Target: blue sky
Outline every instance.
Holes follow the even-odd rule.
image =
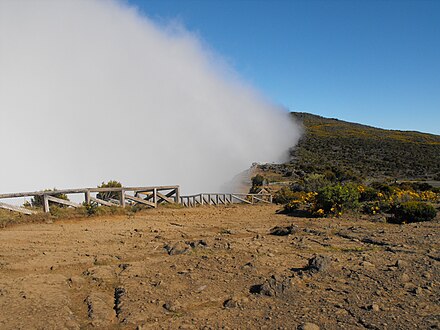
[[[201,39],[204,44],[220,56],[237,71],[239,75],[272,101],[292,111],[302,111],[390,129],[411,130],[440,134],[440,1],[342,1],[234,0],[128,0],[150,18],[162,24],[176,20]]]

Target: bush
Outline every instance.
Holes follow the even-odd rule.
[[[302,209],[310,213],[313,213],[313,211],[315,203],[315,198],[317,194],[318,193],[312,192],[307,192],[309,193],[301,192],[293,192],[290,199],[284,206],[283,211],[287,213],[290,213],[294,211]]]
[[[84,208],[88,216],[92,216],[97,214],[99,206],[97,203],[88,203],[84,202],[83,205]]]
[[[255,187],[259,187],[263,186],[265,182],[265,178],[262,175],[258,174],[253,177],[252,178],[252,186]]]
[[[394,193],[395,190],[396,189],[390,186],[385,183],[381,182],[374,182],[372,183],[371,183],[370,187],[377,190],[382,193],[386,195],[390,195]]]
[[[286,187],[282,187],[280,190],[275,193],[273,198],[273,202],[277,204],[284,204],[288,203],[295,198],[295,194],[290,188]]]
[[[252,184],[252,186],[249,192],[252,193],[257,193],[260,191],[261,187],[267,183],[267,179],[261,175],[259,174],[258,174],[251,178]]]
[[[35,196],[31,199],[30,203],[32,206],[33,207],[42,207],[44,202],[44,200],[43,196]],[[59,199],[63,199],[64,200],[69,201],[68,197],[64,194],[59,193],[57,194],[50,195],[52,196]],[[45,189],[44,192],[47,192],[54,191],[57,189],[55,188],[53,189]],[[65,205],[59,204],[58,207],[67,207],[67,205]],[[29,205],[24,205],[27,206]]]
[[[359,205],[360,193],[356,185],[344,185],[338,184],[325,187],[319,190],[316,198],[315,211],[322,214],[324,213],[327,214],[331,213],[335,214],[340,215],[343,210],[348,209],[356,209]]]
[[[375,201],[370,201],[362,203],[362,212],[367,214],[374,215],[378,213],[390,213],[393,206],[392,202],[388,200],[377,200]]]
[[[300,200],[291,200],[291,201],[284,205],[284,206],[283,210],[288,213],[290,213],[297,210],[301,207],[302,203]]]
[[[435,218],[437,212],[435,208],[431,205],[423,202],[415,201],[411,201],[403,203],[397,205],[392,209],[393,217],[392,222],[399,223],[405,223],[418,222],[429,221]]]
[[[427,191],[432,190],[433,186],[426,182],[403,182],[398,185],[400,189],[404,190],[423,191]]]
[[[121,193],[119,192],[101,192],[97,194],[97,198],[100,199],[107,201],[111,199],[120,200],[121,198]],[[97,188],[118,188],[122,187],[122,185],[119,181],[111,180],[106,183],[102,182],[102,184]]]
[[[314,192],[331,184],[331,183],[324,175],[313,173],[315,174],[310,174],[305,177],[304,180],[304,190],[307,192]]]
[[[360,195],[360,201],[363,202],[369,202],[377,200],[378,196],[378,191],[375,189],[371,187],[366,186],[368,187],[359,186],[358,191],[359,189]]]

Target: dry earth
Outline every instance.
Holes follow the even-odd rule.
[[[132,217],[122,216],[58,221],[54,223],[18,225],[0,230],[0,329],[7,329],[240,329],[317,329],[310,322],[324,329],[438,329],[440,324],[440,293],[439,284],[440,256],[439,221],[398,226],[358,219],[308,219],[276,214],[277,206],[261,206],[208,207],[192,209],[162,209],[147,211]],[[289,227],[291,235],[279,236],[268,234],[274,226]]]

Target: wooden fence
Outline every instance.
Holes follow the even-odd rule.
[[[83,205],[60,198],[60,195],[65,195],[80,194],[84,196],[84,203],[89,204],[94,203],[98,205],[113,206],[119,206],[124,207],[128,204],[142,204],[150,207],[155,208],[162,203],[180,203],[180,190],[179,186],[155,186],[153,187],[126,187],[94,188],[70,189],[63,190],[43,191],[6,194],[0,194],[0,200],[5,199],[27,197],[40,198],[42,201],[43,212],[50,212],[50,204],[52,203],[64,205],[77,208]],[[6,209],[27,214],[33,214],[37,211],[3,202],[0,202],[0,208]]]
[[[5,194],[0,194],[0,200],[30,197],[36,199],[40,199],[44,213],[50,212],[50,204],[57,204],[77,208],[84,204],[60,198],[63,195],[82,195],[85,204],[92,204],[108,206],[117,206],[124,207],[127,205],[141,204],[155,209],[159,204],[168,203],[172,204],[176,203],[181,204],[185,207],[194,207],[200,205],[224,205],[242,203],[252,204],[261,203],[272,203],[272,194],[249,194],[227,193],[201,193],[196,195],[184,196],[180,196],[180,190],[179,186],[155,186],[151,187],[122,187],[100,188],[91,188],[56,190]],[[27,208],[0,201],[0,208],[22,213],[30,215],[38,212],[34,209]]]
[[[249,204],[264,203],[272,203],[272,194],[248,194],[226,193],[199,193],[201,194],[186,196],[181,196],[181,204],[186,207],[194,207],[198,205],[225,205],[237,203],[245,203]]]

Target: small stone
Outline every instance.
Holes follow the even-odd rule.
[[[73,276],[68,279],[68,281],[70,286],[81,286],[86,283],[86,281],[83,277],[77,276]]]
[[[414,284],[413,284],[409,282],[403,284],[404,289],[409,290],[414,290],[415,288]]]
[[[315,256],[310,259],[309,259],[308,263],[307,270],[314,272],[318,272],[327,270],[329,268],[330,264],[330,258],[325,256],[319,255],[320,256]]]
[[[320,327],[313,323],[307,322],[298,326],[297,330],[320,330]]]
[[[223,304],[223,307],[226,308],[235,308],[239,306],[239,303],[234,298],[230,298],[230,299],[225,300]]]
[[[371,268],[375,268],[375,265],[367,261],[364,261],[360,263],[361,266]]]
[[[206,241],[204,240],[195,240],[197,241],[185,242],[192,248],[202,247],[206,248],[208,245]]]
[[[431,273],[427,272],[426,272],[422,274],[422,277],[426,279],[430,279],[431,277]]]
[[[194,291],[197,293],[198,293],[206,289],[207,287],[207,285],[203,285],[201,286]]]
[[[413,293],[417,295],[420,295],[423,291],[424,290],[420,287],[417,287],[413,289]]]
[[[180,309],[180,305],[176,302],[166,302],[163,306],[163,308],[170,312],[176,312]]]
[[[189,252],[189,245],[181,241],[180,241],[171,246],[169,245],[165,245],[165,249],[168,253],[170,255],[175,255],[184,254],[188,252]]]
[[[373,303],[373,304],[369,306],[369,309],[375,312],[381,311],[380,310],[380,308],[378,304],[377,303]]]
[[[290,289],[291,284],[289,280],[285,278],[281,278],[273,274],[269,279],[265,280],[264,284],[254,285],[250,288],[250,293],[263,295],[268,296],[277,296],[283,294],[289,287]]]
[[[404,273],[403,275],[402,273],[401,280],[404,284],[405,283],[410,281],[410,278],[408,274]]]
[[[297,227],[295,225],[291,225],[285,227],[277,226],[271,229],[270,231],[270,235],[282,236],[286,236],[291,234],[297,231]]]
[[[395,266],[401,269],[407,267],[407,265],[408,265],[406,261],[400,259],[396,261]]]

